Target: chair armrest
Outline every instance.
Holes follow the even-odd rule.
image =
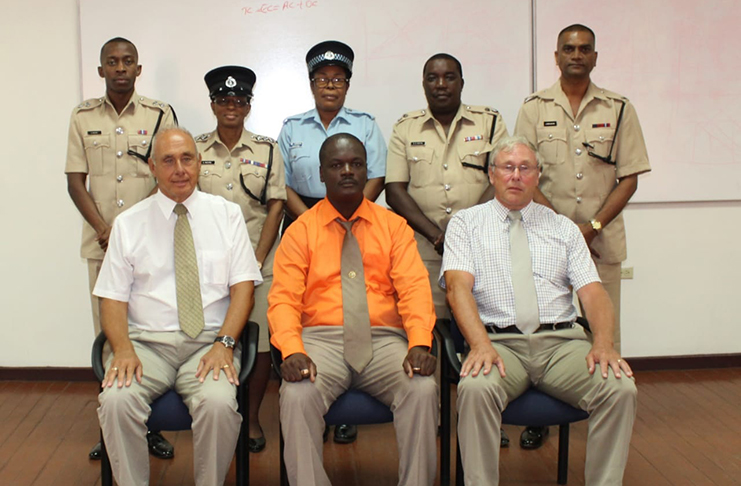
[[[248,377],[252,371],[256,362],[258,342],[259,332],[259,325],[253,321],[248,321],[243,331],[240,339],[242,347],[241,369],[239,377],[239,383],[246,383]]]
[[[270,351],[271,359],[273,366],[273,368],[278,376],[279,380],[282,380],[281,370],[282,358],[282,352],[271,343],[270,346]]]
[[[94,373],[99,382],[102,382],[105,376],[105,370],[102,361],[103,348],[107,339],[104,333],[101,331],[94,341],[91,356],[91,362]]]
[[[459,375],[461,370],[461,363],[456,352],[454,341],[450,331],[450,319],[437,319],[435,326],[435,330],[442,340],[442,354],[441,359],[447,359],[455,373]]]
[[[585,330],[586,331],[591,333],[591,329],[587,320],[587,319],[581,316],[577,316],[576,321],[576,323],[582,326]]]

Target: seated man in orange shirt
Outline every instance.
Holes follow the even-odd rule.
[[[364,198],[363,191],[367,179],[366,152],[362,143],[352,135],[343,133],[330,136],[320,148],[320,176],[326,187],[326,198],[302,215],[286,230],[275,257],[273,286],[270,291],[268,318],[274,345],[281,350],[284,361],[281,367],[283,382],[280,391],[280,415],[285,441],[285,459],[290,485],[331,485],[323,466],[323,417],[337,397],[350,388],[362,389],[390,407],[393,413],[399,452],[399,485],[432,485],[436,474],[437,386],[433,376],[437,360],[429,352],[435,318],[429,279],[416,247],[413,232],[404,219]]]

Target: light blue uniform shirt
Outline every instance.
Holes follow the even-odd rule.
[[[367,153],[367,178],[371,179],[385,176],[387,147],[380,130],[371,114],[342,107],[326,131],[316,109],[287,118],[278,138],[278,143],[284,160],[286,185],[302,196],[317,198],[325,198],[326,192],[324,183],[320,181],[319,170],[319,151],[322,144],[329,136],[339,133],[349,133],[357,137],[365,146]]]

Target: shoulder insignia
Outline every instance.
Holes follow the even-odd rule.
[[[421,109],[423,110],[418,110],[411,112],[406,113],[402,115],[402,117],[397,120],[397,124],[402,122],[406,120],[417,118],[426,115],[426,109]]]
[[[200,142],[205,142],[209,140],[211,133],[204,133],[195,137],[195,142],[199,143]]]
[[[276,140],[266,136],[257,135],[253,134],[251,138],[255,141],[259,142],[263,142],[273,144],[277,143]]]
[[[527,103],[540,97],[537,94],[533,94],[525,98],[524,103]]]
[[[497,110],[490,107],[483,106],[465,105],[466,109],[470,112],[478,113],[491,114],[495,115],[499,113]]]
[[[362,117],[364,116],[370,118],[371,120],[375,120],[375,117],[371,114],[363,111],[350,109],[351,108],[346,108],[347,113],[352,116]]]
[[[164,111],[168,110],[170,107],[168,104],[160,101],[151,99],[144,97],[139,97],[139,101],[142,105],[158,109]]]
[[[629,102],[628,98],[617,93],[608,90],[602,89],[599,90],[608,98],[625,102]]]
[[[86,100],[79,104],[75,109],[79,111],[82,110],[86,110],[94,108],[99,106],[103,104],[105,99],[103,98],[96,98],[92,99]]]

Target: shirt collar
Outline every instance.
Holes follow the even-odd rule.
[[[561,80],[559,79],[555,84],[543,92],[542,98],[552,99],[566,110],[567,113],[571,114],[571,105],[561,86]],[[585,106],[593,99],[607,100],[608,99],[604,93],[604,90],[598,87],[591,81],[583,97],[582,104]]]
[[[126,105],[120,113],[124,113],[131,105],[134,112],[137,106],[135,100],[139,99],[136,91],[134,91]],[[108,104],[115,112],[115,108],[112,102],[108,96],[106,91],[105,99],[105,103]]]
[[[152,197],[153,197],[157,205],[160,209],[165,219],[168,220],[174,215],[174,207],[176,206],[177,202],[164,195],[159,189]],[[188,213],[192,216],[195,207],[199,198],[199,190],[195,189],[191,195],[182,204],[188,209]]]
[[[253,149],[249,146],[249,142],[251,139],[251,134],[245,129],[243,129],[240,138],[234,148],[235,149],[245,147],[251,151]],[[210,141],[206,148],[206,149],[210,149],[213,145],[217,143],[221,145],[226,149],[227,147],[220,138],[218,132],[218,128],[212,132],[212,137],[210,137]]]
[[[336,219],[346,220],[337,210],[326,197],[317,204],[319,215],[319,222],[321,226],[326,226]],[[361,203],[349,220],[360,218],[368,222],[371,222],[372,211],[370,205],[370,201],[364,197]]]
[[[472,122],[475,121],[467,109],[465,104],[461,102],[454,118],[451,123],[451,127],[455,126],[459,119],[464,119]],[[428,105],[426,112],[423,119],[423,124],[431,120],[435,120],[431,110]]]
[[[498,199],[494,198],[492,202],[493,209],[496,216],[501,222],[506,222],[510,211],[510,209],[506,208]],[[522,217],[523,222],[527,222],[533,214],[534,203],[531,201],[530,203],[520,210]]]
[[[347,110],[343,105],[340,109],[336,115],[330,123],[331,124],[335,122],[335,118],[338,122],[350,123],[349,120]],[[312,121],[318,124],[323,126],[318,110],[315,107],[313,110],[309,111],[303,121]]]

